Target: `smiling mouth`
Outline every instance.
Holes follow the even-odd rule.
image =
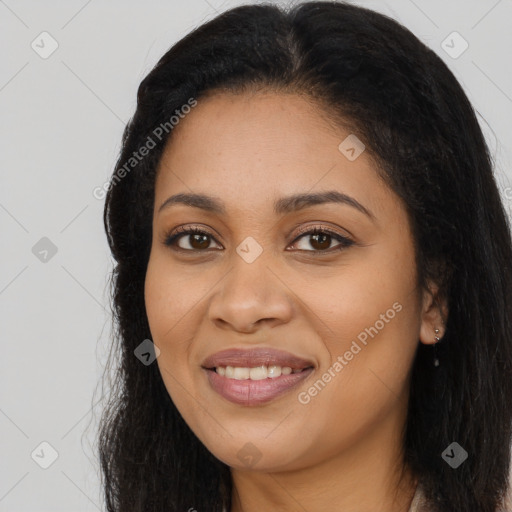
[[[262,406],[290,392],[307,379],[314,371],[313,365],[300,368],[283,367],[275,365],[250,367],[238,367],[237,366],[218,366],[209,368],[203,367],[208,382],[213,390],[225,399],[235,404],[243,406]]]
[[[219,366],[207,369],[229,379],[242,380],[255,380],[272,379],[287,375],[300,373],[313,368],[312,366],[301,368],[292,368],[288,366],[268,365],[269,366],[264,365],[253,367],[245,367],[231,366]]]

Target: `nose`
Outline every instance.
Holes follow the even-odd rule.
[[[210,301],[208,314],[211,321],[224,330],[232,330],[244,333],[252,333],[266,325],[274,327],[291,321],[294,311],[292,298],[293,294],[280,276],[276,266],[262,255],[250,264],[236,255],[231,269],[220,283]]]

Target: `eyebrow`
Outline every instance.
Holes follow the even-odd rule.
[[[274,204],[274,212],[279,215],[288,213],[316,205],[329,203],[346,204],[358,210],[374,221],[376,216],[367,208],[352,197],[338,191],[332,190],[319,193],[308,193],[296,194],[280,198]],[[205,194],[191,193],[180,193],[167,198],[159,208],[158,214],[164,209],[176,204],[183,204],[217,214],[222,215],[226,215],[226,208],[223,202],[219,199]]]

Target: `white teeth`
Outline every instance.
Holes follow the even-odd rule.
[[[235,367],[231,366],[221,367],[216,367],[215,370],[219,375],[238,380],[262,380],[268,378],[276,378],[282,375],[288,375],[292,373],[298,373],[302,371],[301,369],[293,369],[289,367],[282,367],[274,365],[269,366],[261,366],[249,368],[250,367]]]
[[[259,367],[253,368],[250,369],[250,375],[249,375],[251,380],[259,380],[266,379],[268,374],[267,369],[264,365]]]
[[[233,374],[234,379],[239,380],[245,380],[249,378],[250,376],[250,368],[234,367]]]
[[[268,369],[268,377],[272,378],[279,377],[281,374],[281,367],[279,366],[269,366]]]

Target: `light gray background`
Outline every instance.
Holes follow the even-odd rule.
[[[110,320],[106,282],[112,264],[102,226],[103,201],[93,197],[93,189],[103,184],[111,174],[119,149],[123,127],[134,111],[137,84],[171,45],[193,28],[226,9],[246,2],[214,0],[160,1],[117,1],[84,0],[52,1],[0,0],[0,45],[3,49],[0,70],[0,155],[1,181],[0,197],[1,245],[0,293],[2,338],[0,415],[1,445],[0,511],[84,512],[102,510],[99,471],[93,444],[101,406],[102,391],[98,384],[109,346]],[[457,76],[480,116],[480,121],[496,162],[496,174],[508,211],[512,212],[512,147],[511,0],[390,0],[356,2],[382,12],[400,21],[442,57]],[[456,59],[446,53],[440,44],[455,30],[470,44],[467,50]],[[56,254],[36,257],[31,248],[45,236],[58,248]],[[31,48],[32,41],[47,52],[51,41],[38,36],[46,30],[60,46],[45,60]],[[51,462],[51,450],[41,442],[49,442],[59,456],[46,470],[39,463]],[[447,42],[457,50],[461,41]]]

